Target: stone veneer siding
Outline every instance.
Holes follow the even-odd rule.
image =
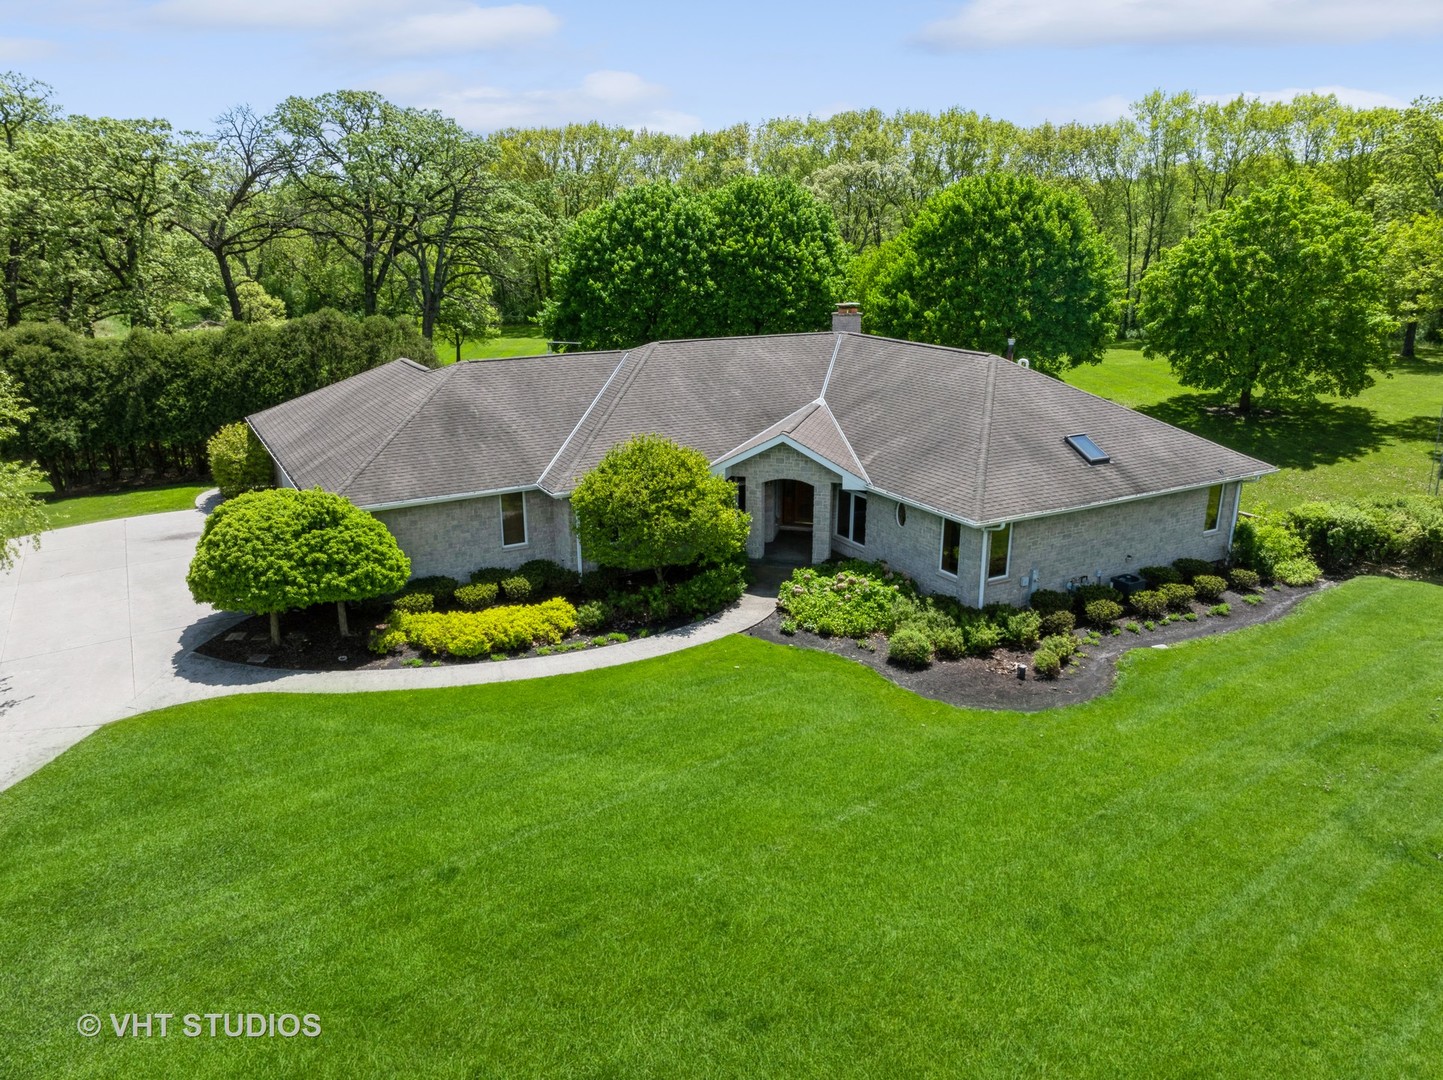
[[[766,498],[766,483],[780,479],[800,480],[813,486],[814,491],[812,563],[825,561],[831,554],[831,526],[833,522],[833,485],[840,482],[841,476],[789,446],[777,445],[726,469],[727,478],[746,477],[746,510],[752,517],[746,548],[749,559],[761,559],[765,552],[765,544],[776,536],[775,507],[769,505]]]
[[[568,567],[576,566],[576,549],[568,499],[556,499],[538,491],[524,491],[527,519],[527,543],[518,547],[502,548],[500,496],[490,496],[377,511],[374,515],[385,523],[412,561],[412,577],[444,574],[465,582],[472,571],[484,566],[518,567],[531,559],[546,558]]]

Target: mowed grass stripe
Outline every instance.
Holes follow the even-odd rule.
[[[1431,1075],[1443,1058],[1438,1025],[1428,1022],[1443,964],[1443,839],[1438,818],[1443,680],[1436,666],[1399,660],[1440,653],[1437,587],[1364,578],[1319,595],[1283,621],[1173,649],[1134,653],[1114,694],[1090,703],[1032,715],[960,711],[913,696],[836,657],[736,638],[632,667],[506,687],[340,697],[251,696],[180,708],[113,725],[0,799],[0,999],[0,1044],[18,1071],[41,1075],[882,1076]],[[325,1045],[85,1042],[73,1033],[79,1012],[172,1008],[308,1009],[326,1017]]]

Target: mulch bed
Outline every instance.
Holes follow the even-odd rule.
[[[433,657],[410,648],[381,658],[367,651],[370,630],[385,618],[385,613],[350,607],[349,618],[351,637],[340,637],[335,604],[326,604],[281,615],[282,644],[278,647],[270,643],[268,616],[251,616],[201,645],[194,651],[209,658],[264,668],[297,671],[335,671],[388,669],[415,666],[418,659],[426,666],[443,666],[494,662],[487,655],[473,658]],[[684,618],[645,628],[652,635],[690,622]],[[507,656],[507,660],[537,655],[535,649]],[[588,640],[595,635],[576,634],[565,643]],[[626,628],[629,637],[636,638],[643,628]]]
[[[781,615],[776,612],[747,632],[751,636],[781,645],[817,649],[860,662],[896,684],[922,696],[961,707],[1015,710],[1029,712],[1090,700],[1108,691],[1115,682],[1117,661],[1127,651],[1140,647],[1161,646],[1266,622],[1291,610],[1301,599],[1331,585],[1327,580],[1314,587],[1263,589],[1261,602],[1250,606],[1230,592],[1225,598],[1232,610],[1228,617],[1207,617],[1199,606],[1197,622],[1179,621],[1136,634],[1126,631],[1116,637],[1105,632],[1099,645],[1082,645],[1080,653],[1059,678],[1050,681],[1033,677],[1030,653],[998,648],[991,657],[936,662],[920,671],[888,663],[886,637],[877,634],[863,646],[848,638],[826,638],[801,630],[791,637],[780,632]],[[1018,663],[1028,667],[1025,679],[1018,679],[1015,673]]]

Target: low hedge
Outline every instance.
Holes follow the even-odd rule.
[[[1144,578],[1147,583],[1149,589],[1158,589],[1161,585],[1183,583],[1183,575],[1172,566],[1147,566],[1139,569],[1138,574]]]
[[[1228,572],[1228,581],[1234,590],[1240,592],[1248,592],[1258,589],[1260,584],[1260,578],[1256,571],[1241,567],[1235,567]]]
[[[1030,602],[1032,609],[1044,616],[1055,612],[1066,611],[1071,611],[1073,603],[1072,595],[1064,591],[1040,589],[1031,594]]]
[[[1104,598],[1097,598],[1086,604],[1084,611],[1085,618],[1092,626],[1101,628],[1109,626],[1123,615],[1123,608],[1121,604],[1113,600]]]
[[[924,668],[932,662],[933,648],[931,639],[922,627],[912,624],[900,626],[890,637],[888,644],[888,661],[898,665],[915,669]]]
[[[1132,594],[1128,599],[1128,603],[1136,613],[1146,619],[1154,619],[1161,618],[1165,613],[1168,607],[1168,597],[1158,590],[1142,590]]]
[[[1191,586],[1179,583],[1169,583],[1163,585],[1157,590],[1163,597],[1169,610],[1182,614],[1189,612],[1193,601],[1196,597],[1196,590]]]
[[[1043,617],[1040,622],[1039,637],[1070,635],[1076,627],[1076,618],[1071,610],[1053,612]]]
[[[746,587],[746,572],[741,565],[727,564],[702,571],[674,588],[671,599],[673,612],[686,614],[694,618],[712,614],[728,607],[741,597]]]
[[[1228,586],[1228,582],[1223,578],[1211,573],[1197,574],[1192,581],[1192,586],[1196,593],[1197,599],[1205,603],[1215,603],[1222,597]]]
[[[1077,652],[1077,640],[1070,635],[1053,635],[1042,639],[1032,658],[1032,666],[1035,674],[1044,678],[1055,678],[1059,676],[1068,659]]]
[[[454,599],[457,606],[465,611],[477,611],[494,605],[498,598],[498,584],[493,582],[479,582],[459,587],[455,590]]]
[[[373,637],[373,645],[394,640],[394,632],[402,633],[409,644],[429,654],[468,657],[525,650],[535,645],[555,645],[577,628],[577,611],[568,601],[557,598],[533,605],[500,606],[477,612],[393,613],[388,626]]]
[[[1173,561],[1172,566],[1179,574],[1183,583],[1194,584],[1196,577],[1203,575],[1216,575],[1216,565],[1206,560],[1191,558],[1181,558]]]

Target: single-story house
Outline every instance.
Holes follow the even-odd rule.
[[[403,358],[251,416],[247,420],[276,463],[279,484],[336,491],[383,519],[413,562],[414,573],[464,576],[479,566],[513,566],[538,557],[583,566],[568,495],[608,449],[638,433],[656,433],[700,450],[737,488],[739,504],[752,515],[747,554],[820,562],[834,553],[885,561],[931,591],[977,606],[992,601],[1023,603],[1033,590],[1093,582],[1185,556],[1219,560],[1228,553],[1243,484],[1275,470],[1260,461],[997,356],[861,334],[856,308],[838,310],[832,332],[653,342],[627,351],[568,353],[428,368]]]

